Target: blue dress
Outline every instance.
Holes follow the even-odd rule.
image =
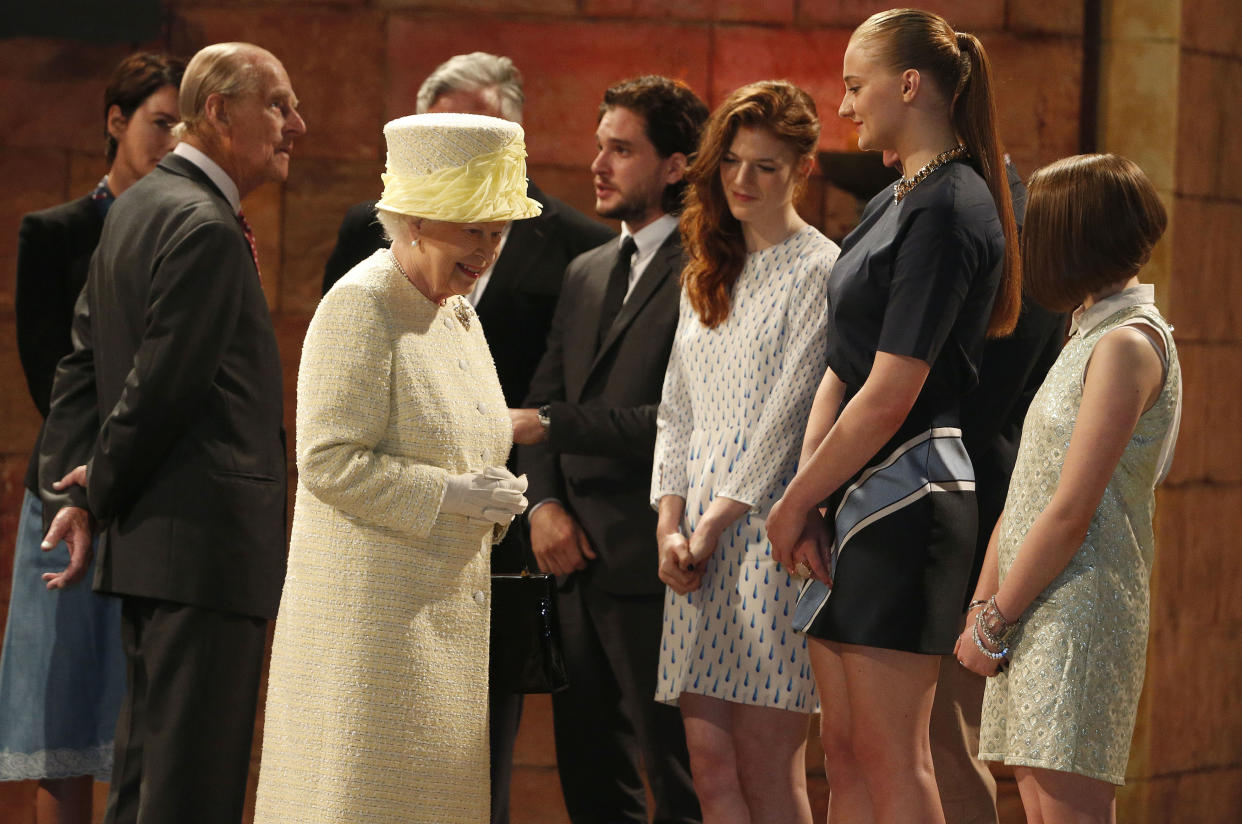
[[[70,558],[64,543],[46,553],[41,550],[43,508],[34,490],[33,471],[27,480],[15,547],[12,588],[0,662],[0,780],[56,779],[90,775],[106,781],[111,773],[114,728],[125,686],[125,664],[120,635],[120,600],[91,591],[94,562],[82,581],[66,590],[47,591],[40,574],[63,570]],[[40,372],[72,348],[67,333],[76,284],[71,272],[75,250],[86,256],[97,242],[103,215],[113,199],[104,179],[88,197],[24,218],[18,265],[19,346],[33,394],[50,392],[52,374]],[[66,312],[63,324],[52,323],[48,313]],[[48,397],[34,397],[37,406],[46,410]],[[77,227],[82,231],[68,239],[65,226]],[[59,329],[64,339],[51,340]]]
[[[826,315],[823,308],[829,277],[839,249],[815,229],[807,226],[783,242],[749,255],[733,289],[730,314],[712,330],[702,325],[683,293],[679,321],[660,404],[652,489],[653,505],[664,495],[681,495],[687,501],[683,530],[688,536],[717,494],[751,505],[751,510],[723,533],[717,551],[708,559],[700,589],[683,597],[667,589],[656,699],[675,704],[684,691],[736,702],[810,713],[818,710],[818,699],[805,638],[791,629],[798,584],[772,558],[764,518],[794,475],[812,402],[825,368]]]

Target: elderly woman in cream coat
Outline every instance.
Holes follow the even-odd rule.
[[[484,822],[488,817],[487,687],[491,545],[525,504],[525,482],[503,469],[511,444],[511,427],[491,356],[466,294],[494,260],[506,221],[536,216],[540,205],[526,197],[524,142],[519,125],[475,115],[428,114],[387,123],[388,167],[378,213],[393,243],[353,268],[324,298],[306,334],[298,382],[297,431],[298,487],[287,577],[275,632],[255,821],[264,824],[291,822]]]

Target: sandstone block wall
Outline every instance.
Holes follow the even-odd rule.
[[[841,55],[853,26],[888,3],[857,0],[321,0],[169,0],[163,33],[157,42],[105,45],[42,38],[7,40],[0,54],[0,176],[7,182],[0,210],[0,618],[7,610],[12,550],[26,458],[39,424],[17,362],[13,308],[16,231],[21,214],[84,194],[104,172],[101,99],[106,75],[134,47],[189,54],[209,42],[240,38],[266,46],[284,60],[311,131],[297,146],[288,183],[262,187],[244,205],[258,236],[265,286],[284,357],[287,423],[292,433],[295,382],[302,337],[318,299],[322,269],[346,207],[379,194],[385,120],[413,112],[415,89],[431,68],[455,53],[479,49],[510,55],[525,74],[530,172],[544,189],[591,213],[590,174],[596,108],[604,87],[627,76],[657,72],[684,79],[713,105],[743,82],[785,76],[813,93],[824,125],[821,150],[842,153],[856,148],[849,124],[838,118]],[[1158,586],[1176,593],[1158,604],[1152,647],[1168,653],[1153,661],[1145,720],[1157,742],[1142,759],[1142,786],[1176,788],[1142,790],[1153,805],[1204,788],[1242,811],[1237,735],[1222,736],[1219,723],[1231,710],[1229,686],[1241,676],[1236,640],[1242,620],[1229,571],[1242,501],[1236,387],[1242,363],[1236,323],[1242,297],[1231,276],[1232,240],[1242,234],[1238,178],[1239,116],[1227,102],[1242,97],[1242,23],[1232,0],[1203,0],[1184,12],[1176,168],[1178,237],[1170,298],[1187,376],[1187,417],[1175,478],[1161,500],[1162,555]],[[998,77],[1003,134],[1023,173],[1078,149],[1084,52],[1084,0],[937,0],[925,4],[985,41]],[[557,808],[535,813],[558,795],[545,703],[535,700],[519,746],[520,777],[515,788],[514,821],[559,821]],[[806,217],[838,238],[852,225],[857,206],[852,196],[819,179],[802,199]],[[0,819],[33,821],[30,785],[0,785]],[[1205,814],[1156,816],[1149,821],[1226,821]],[[1203,698],[1193,703],[1184,675],[1190,671]],[[1021,820],[1010,794],[1005,802],[1007,820]],[[822,781],[814,792],[822,808]]]

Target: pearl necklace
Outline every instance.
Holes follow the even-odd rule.
[[[893,184],[893,191],[894,203],[898,203],[913,189],[934,171],[942,166],[967,154],[966,146],[958,145],[941,153],[919,169],[911,178],[902,177]]]
[[[458,295],[453,307],[454,315],[464,328],[468,330],[470,327],[473,312],[466,301]],[[393,261],[401,275],[409,282],[408,276],[394,250],[390,246],[389,251]],[[437,306],[444,307],[447,305],[447,298],[437,302]]]

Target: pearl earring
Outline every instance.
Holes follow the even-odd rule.
[[[410,243],[411,247],[416,247],[420,244],[419,243],[418,239],[411,239]]]

